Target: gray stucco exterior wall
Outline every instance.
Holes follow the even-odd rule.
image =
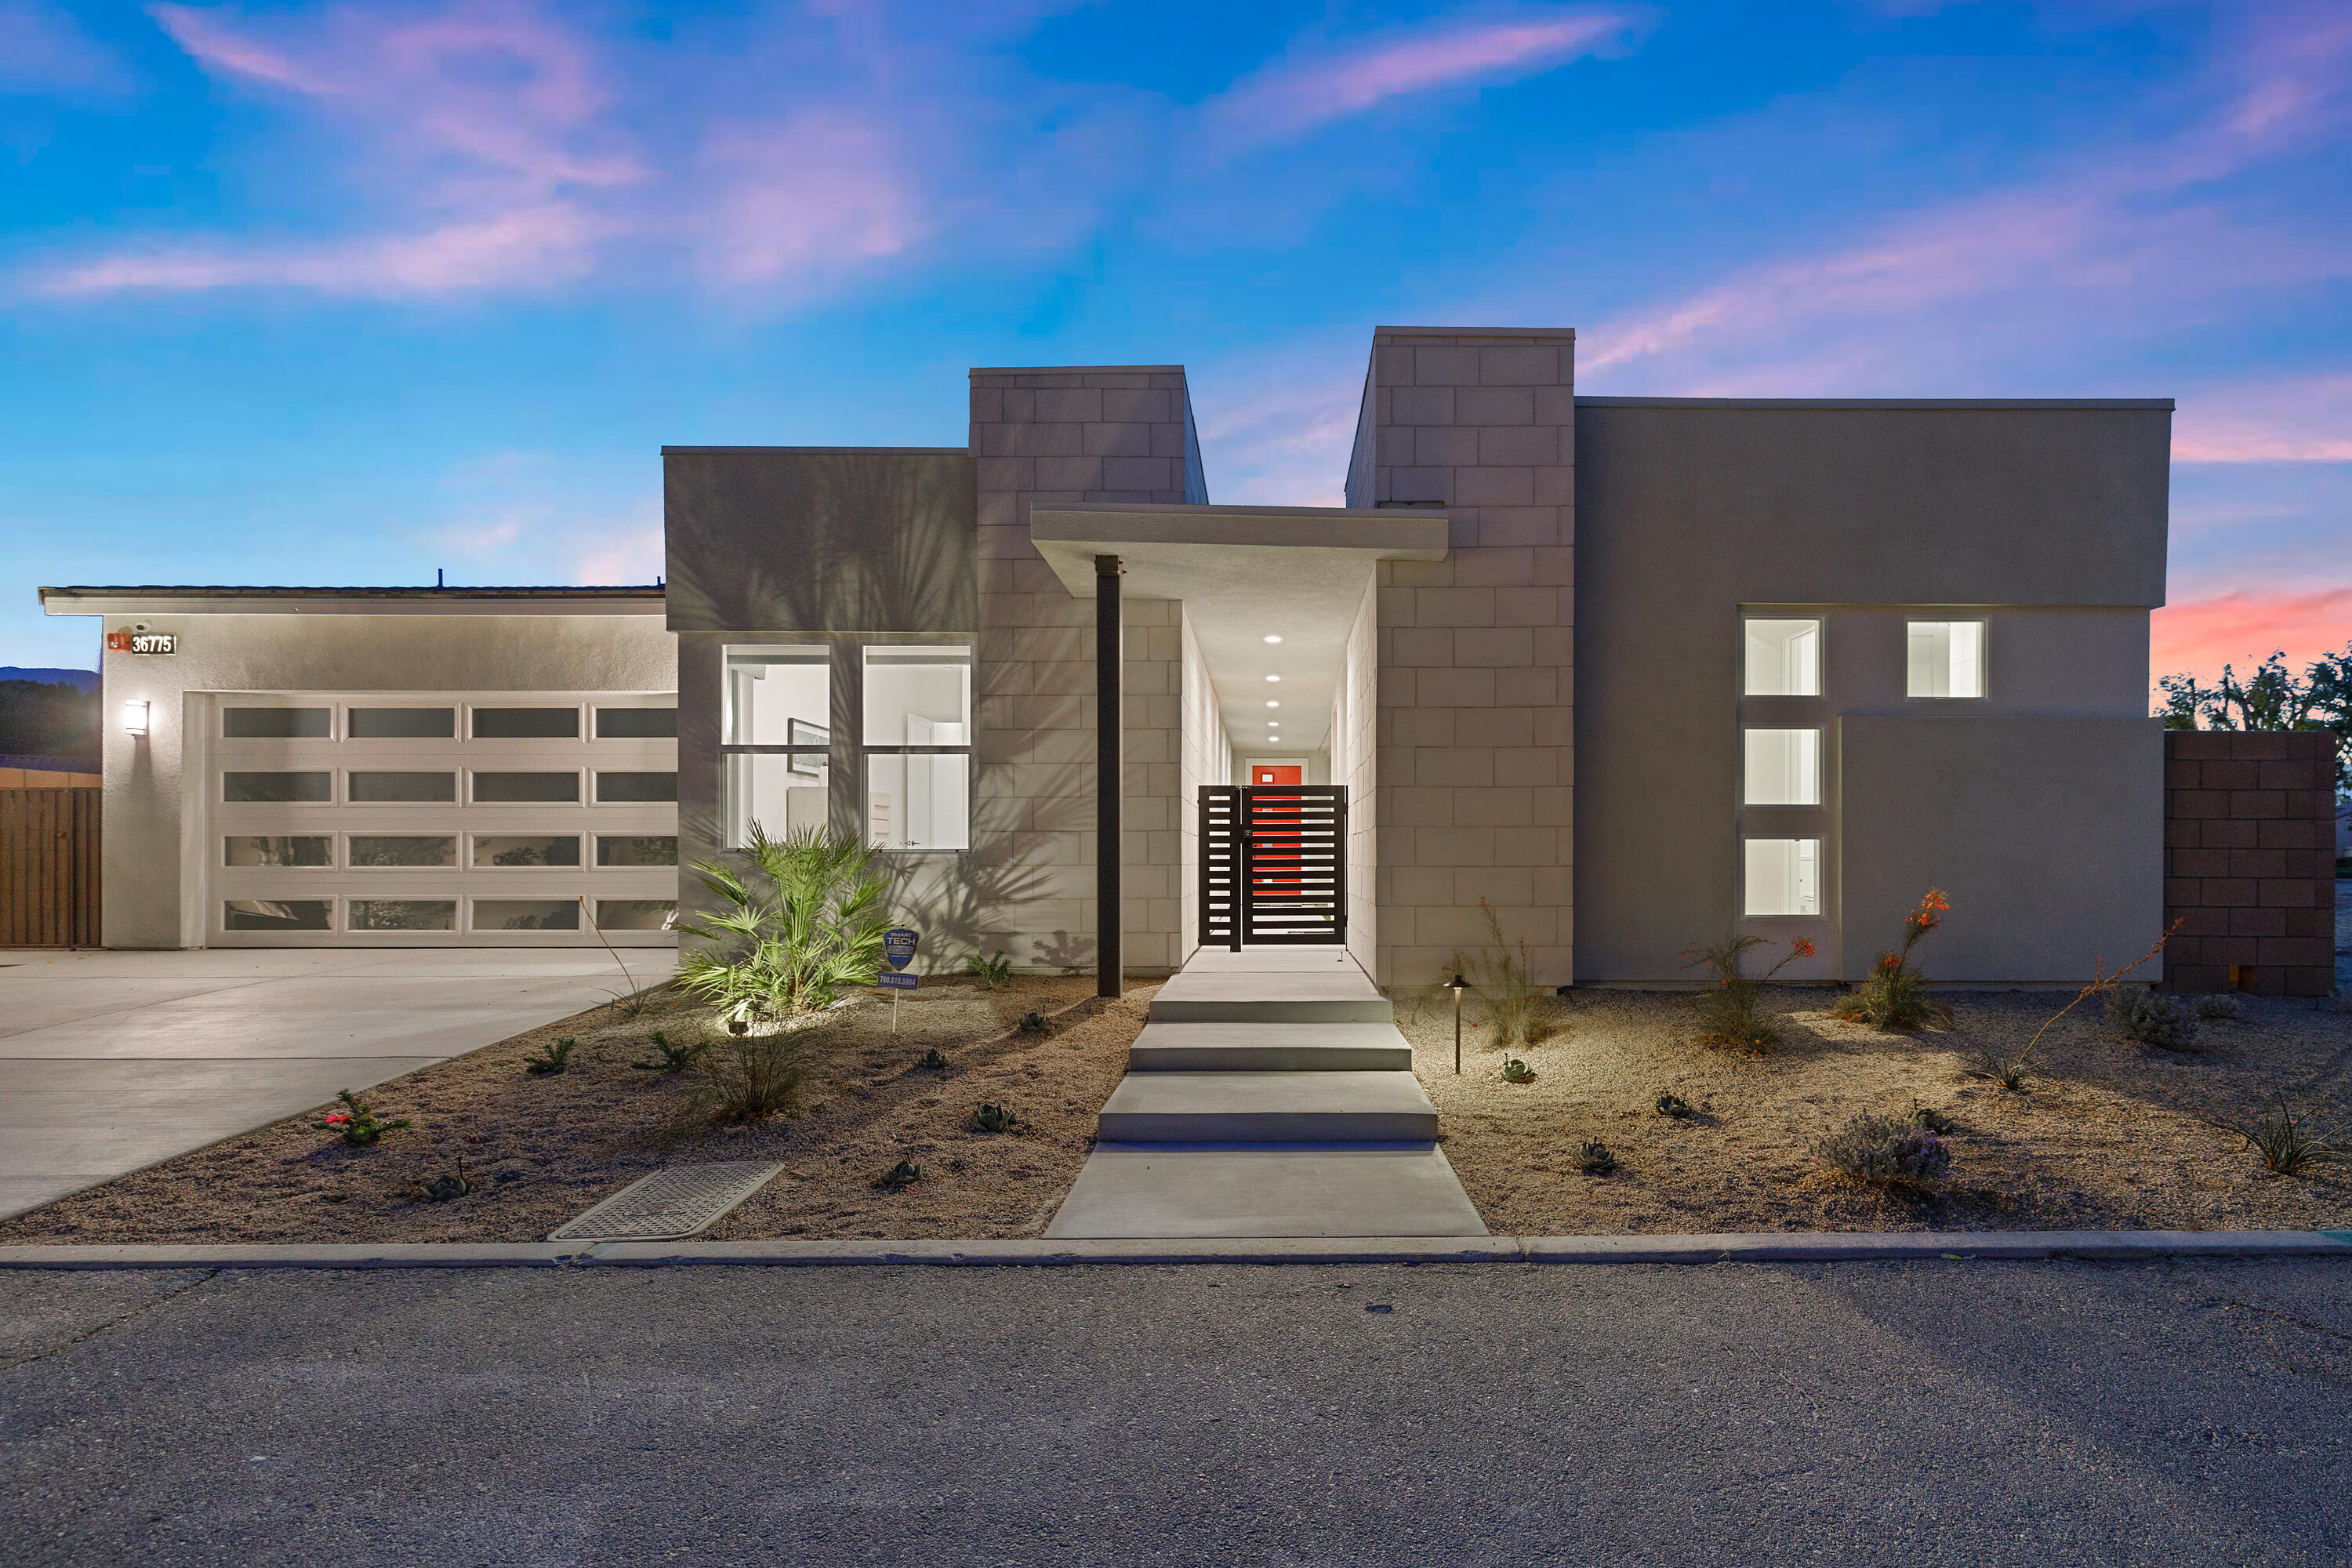
[[[2145,721],[2147,610],[2163,602],[2169,404],[1765,403],[1749,400],[1577,399],[1576,976],[1582,983],[1676,981],[1685,949],[1739,929],[1741,725],[1787,723],[1823,729],[1825,799],[1811,827],[1750,812],[1749,831],[1823,836],[1832,857],[1821,921],[1803,929],[1825,948],[1811,977],[1853,977],[1884,943],[1882,899],[1845,843],[1843,880],[1836,869],[1841,820],[1850,813],[1863,846],[1905,837],[1981,861],[1994,847],[1953,835],[2010,833],[2015,826],[1998,805],[1943,826],[1926,795],[1889,778],[1859,802],[1839,767],[1842,716],[1869,713],[2021,721],[2024,716]],[[1964,614],[1988,622],[1991,682],[1983,702],[1923,705],[1906,700],[1898,664],[1905,610]],[[1742,608],[1823,617],[1827,632],[1825,697],[1816,700],[1741,699]],[[2067,776],[2094,801],[2137,802],[2144,786],[2135,752],[2107,745]],[[2161,910],[2129,894],[2082,935],[2095,951],[2119,953]],[[1941,978],[1990,982],[2030,977],[1994,972],[2017,955],[1955,943],[1939,959]],[[1987,897],[2013,900],[2027,890],[1988,886]]]

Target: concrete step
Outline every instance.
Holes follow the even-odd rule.
[[[1482,1236],[1489,1234],[1442,1151],[1432,1144],[1328,1144],[1306,1147],[1212,1148],[1105,1142],[1097,1145],[1045,1235],[1050,1239],[1133,1237]]]
[[[1318,1072],[1135,1072],[1124,1078],[1098,1115],[1098,1138],[1105,1142],[1433,1142],[1439,1131],[1437,1112],[1410,1071],[1322,1071]]]
[[[1138,1072],[1253,1072],[1411,1071],[1412,1048],[1392,1024],[1377,1023],[1148,1023],[1130,1047],[1129,1070]]]
[[[1197,950],[1181,972],[1164,984],[1150,1004],[1150,1017],[1154,1022],[1310,1023],[1393,1023],[1393,1007],[1343,948],[1303,948],[1281,950],[1246,950],[1239,954],[1214,949]]]

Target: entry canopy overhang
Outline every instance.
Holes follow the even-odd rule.
[[[1344,665],[1348,637],[1381,560],[1442,561],[1447,554],[1450,521],[1444,511],[1290,507],[1145,505],[1090,502],[1033,507],[1029,527],[1034,546],[1075,597],[1094,597],[1097,556],[1119,556],[1128,597],[1183,601],[1232,741],[1243,752],[1263,754],[1323,750]],[[1269,731],[1268,718],[1280,719],[1279,731]]]

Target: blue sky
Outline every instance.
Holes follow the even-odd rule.
[[[1587,393],[2177,396],[2171,596],[2157,632],[2158,670],[2352,641],[2352,5],[1796,0],[1712,5],[866,4],[662,5],[518,0],[148,5],[0,1],[0,664],[92,664],[95,623],[39,616],[39,583],[640,582],[657,571],[662,443],[961,444],[968,365],[1183,362],[1190,369],[1213,500],[1335,502],[1374,323],[1574,325]]]

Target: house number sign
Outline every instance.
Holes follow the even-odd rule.
[[[113,632],[107,634],[106,642],[109,649],[144,655],[172,655],[176,653],[176,634],[144,632]]]

